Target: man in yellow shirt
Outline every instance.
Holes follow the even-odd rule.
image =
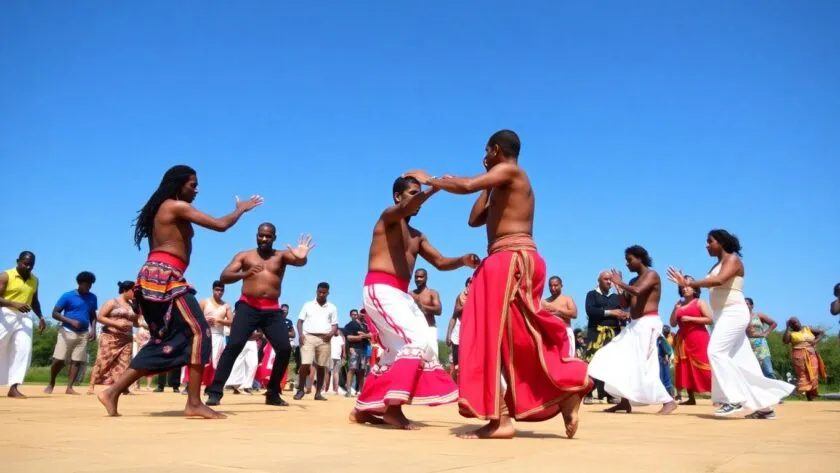
[[[0,315],[2,322],[0,326],[0,385],[9,385],[8,397],[19,398],[26,398],[18,389],[18,385],[22,383],[31,362],[33,324],[28,312],[33,311],[39,320],[39,331],[43,332],[46,326],[38,297],[38,278],[31,273],[35,263],[35,256],[32,252],[24,251],[18,257],[15,268],[0,273]]]

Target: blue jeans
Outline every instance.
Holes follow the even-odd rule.
[[[660,379],[663,385],[668,392],[668,393],[673,395],[673,387],[671,377],[670,368],[670,364],[667,360],[660,357],[659,361],[660,373]]]
[[[769,356],[759,360],[758,359],[762,372],[766,378],[773,379],[777,379],[777,378],[773,370],[771,357]]]

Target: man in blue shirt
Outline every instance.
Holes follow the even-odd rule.
[[[71,363],[66,394],[78,394],[72,389],[81,365],[85,362],[88,342],[95,340],[96,332],[96,312],[98,308],[97,297],[90,291],[95,281],[94,273],[83,271],[77,275],[77,289],[66,293],[60,297],[53,310],[53,318],[61,323],[53,356],[54,360],[51,369],[51,379],[45,390],[46,394],[52,394],[55,384],[56,378],[67,362]]]

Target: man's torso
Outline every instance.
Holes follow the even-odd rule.
[[[600,310],[613,310],[619,308],[619,299],[618,294],[613,293],[605,295],[598,290],[592,290],[591,292],[593,300],[593,309]],[[599,317],[588,314],[588,327],[593,328],[599,326],[608,326],[617,327],[620,325],[618,317],[608,316]]]
[[[404,220],[388,225],[380,219],[375,226],[369,254],[368,270],[384,272],[393,275],[402,280],[408,280],[413,272],[423,236],[421,232],[413,228]]]
[[[489,196],[486,228],[489,245],[501,237],[513,234],[533,234],[533,224],[535,201],[535,196],[528,177],[524,170],[517,166],[518,172],[513,181],[508,185],[492,189]]]
[[[425,316],[428,325],[432,327],[436,326],[436,315],[430,311],[424,310],[422,306],[433,306],[435,291],[427,286],[419,291],[416,289],[411,292]]]
[[[251,297],[273,299],[279,298],[281,294],[281,285],[286,267],[282,260],[282,252],[274,249],[274,253],[270,258],[264,259],[255,249],[247,252],[244,257],[242,271],[248,271],[253,267],[259,265],[264,266],[262,271],[250,277],[243,280],[242,290],[242,294]]]
[[[164,251],[174,255],[189,263],[192,249],[191,240],[194,234],[194,230],[190,222],[181,220],[175,216],[173,206],[176,201],[169,199],[162,203],[154,218],[152,235],[150,235],[150,245],[151,251]]]
[[[335,311],[335,307],[330,302],[326,302],[323,306],[316,301],[309,301],[304,305],[305,315],[302,327],[306,334],[321,335],[330,333],[332,329],[331,314]]]
[[[646,314],[658,313],[658,308],[661,295],[661,281],[658,274],[652,270],[648,270],[646,277],[653,278],[655,281],[653,289],[648,294],[636,296],[629,294],[630,300],[631,318],[636,319],[641,317]],[[643,276],[638,276],[630,281],[630,286],[635,286],[639,284]]]
[[[351,321],[345,326],[344,331],[347,336],[355,336],[364,334],[368,332],[367,327],[356,321]],[[348,347],[356,350],[360,350],[365,353],[370,343],[368,339],[364,339],[357,342],[348,342]]]
[[[81,323],[81,327],[77,329],[63,323],[61,327],[74,332],[81,333],[89,329],[91,312],[96,310],[97,304],[97,298],[93,293],[79,294],[76,290],[65,293],[61,298],[61,307],[64,317],[77,321]]]
[[[38,279],[34,274],[30,274],[29,278],[25,279],[19,274],[15,267],[6,271],[8,281],[7,282],[5,290],[1,296],[8,301],[31,305],[38,286]]]

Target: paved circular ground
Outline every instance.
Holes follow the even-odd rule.
[[[226,394],[220,410],[230,417],[216,422],[181,418],[185,396],[169,392],[162,394],[142,392],[123,398],[119,407],[123,417],[109,419],[95,397],[40,393],[41,387],[26,384],[22,390],[31,396],[28,400],[0,399],[0,461],[7,472],[172,472],[183,473],[303,471],[310,472],[363,471],[381,473],[424,473],[456,470],[460,473],[511,473],[514,467],[524,467],[528,473],[585,471],[592,472],[790,472],[795,471],[840,472],[837,450],[840,445],[840,402],[789,402],[779,407],[777,420],[716,419],[709,415],[714,410],[708,400],[695,407],[682,407],[670,417],[652,415],[659,407],[638,408],[632,415],[600,413],[606,405],[582,406],[580,427],[576,439],[567,440],[561,417],[545,423],[518,423],[519,437],[513,440],[459,440],[454,435],[480,423],[460,418],[454,405],[433,408],[407,407],[408,416],[424,424],[421,430],[410,432],[349,424],[346,419],[352,400],[332,396],[325,403],[306,398],[285,408],[264,406],[262,396]]]

